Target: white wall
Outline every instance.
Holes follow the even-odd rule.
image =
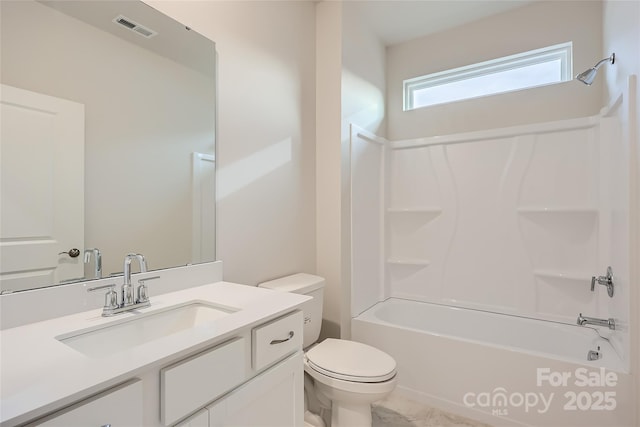
[[[385,48],[369,28],[365,26],[354,8],[348,3],[324,1],[316,5],[317,128],[316,157],[317,219],[316,225],[318,274],[326,278],[323,336],[340,336],[348,338],[350,334],[351,254],[351,210],[350,169],[351,165],[350,148],[350,123],[355,124],[370,132],[383,135],[386,131],[384,103],[385,87]]]
[[[343,196],[347,198],[343,207],[343,242],[342,249],[345,253],[343,257],[342,300],[343,306],[341,328],[341,337],[350,338],[351,317],[364,309],[369,302],[377,300],[381,280],[380,273],[379,245],[381,241],[380,212],[369,212],[370,208],[381,202],[382,194],[378,191],[367,191],[367,182],[372,179],[377,182],[381,171],[382,145],[352,137],[351,124],[379,136],[385,136],[387,127],[385,107],[386,83],[386,48],[362,18],[359,5],[353,2],[343,2],[342,6],[341,107],[342,128],[341,135],[343,150]],[[357,236],[369,236],[364,241]],[[366,265],[365,270],[356,267]]]
[[[312,2],[214,1],[193,2],[145,0],[152,6],[215,41],[218,54],[218,141],[217,152],[218,188],[217,258],[223,260],[225,280],[254,285],[262,281],[301,271],[315,273],[315,82],[315,7]]]
[[[434,106],[402,112],[402,80],[569,41],[573,41],[574,73],[592,66],[600,57],[602,41],[601,2],[588,1],[538,2],[456,28],[387,48],[387,110],[388,114],[387,139],[394,140],[448,134],[585,116],[597,113],[601,106],[601,81],[588,88],[574,81],[527,90]]]
[[[213,153],[215,84],[212,78],[105,32],[36,2],[2,2],[2,83],[85,104],[85,248],[97,247],[102,251],[104,275],[122,271],[123,258],[129,252],[139,252],[146,255],[150,268],[177,266],[191,262],[191,151]],[[93,261],[87,273],[92,274]]]
[[[603,50],[601,56],[606,57],[612,52],[616,52],[616,63],[604,68],[604,77],[597,77],[605,81],[604,98],[609,103],[627,88],[629,75],[640,76],[640,4],[636,1],[605,1],[603,9]],[[629,166],[631,174],[631,184],[629,190],[630,206],[632,219],[629,247],[631,251],[631,271],[627,282],[631,317],[630,317],[632,348],[631,356],[632,364],[631,368],[636,380],[635,394],[636,408],[636,423],[640,422],[640,317],[638,313],[640,306],[640,267],[637,261],[640,257],[640,230],[638,226],[640,193],[640,185],[638,171],[640,163],[640,136],[638,132],[640,95],[636,89],[635,98],[635,114],[623,116],[622,132],[628,143]],[[626,104],[631,100],[624,100]]]
[[[340,337],[341,312],[344,306],[343,275],[347,273],[347,268],[342,259],[349,254],[343,243],[344,230],[342,221],[343,191],[342,151],[340,134],[341,100],[341,41],[342,35],[341,26],[342,12],[339,2],[319,2],[316,6],[316,92],[317,99],[316,122],[316,193],[317,213],[316,228],[317,250],[317,273],[326,279],[324,297],[322,337]]]
[[[356,4],[349,2],[344,2],[342,8],[342,101],[343,138],[349,134],[348,125],[353,123],[366,130],[380,136],[385,136],[386,130],[385,97],[386,89],[386,49],[384,45],[366,24],[360,15],[360,9]]]

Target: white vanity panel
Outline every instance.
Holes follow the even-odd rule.
[[[198,354],[160,371],[161,379],[160,391],[161,401],[161,420],[164,425],[170,425],[211,401],[244,381],[248,375],[245,369],[245,338],[237,338],[230,342],[218,346],[203,353]]]
[[[301,310],[291,315],[278,319],[266,324],[253,329],[252,334],[252,365],[255,370],[260,370],[302,347],[302,334],[303,316]]]
[[[143,426],[143,389],[141,380],[135,379],[91,398],[86,399],[36,422],[28,424],[27,426],[58,427],[75,427],[98,426],[124,427]]]
[[[226,396],[209,406],[209,427],[240,426],[263,427],[291,427],[304,425],[303,416],[304,401],[302,352],[299,352],[289,358],[264,372]]]

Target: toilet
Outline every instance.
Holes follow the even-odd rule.
[[[329,338],[317,344],[320,333],[322,318],[323,292],[325,280],[321,277],[303,273],[293,275],[262,283],[257,286],[270,289],[307,295],[314,298],[302,305],[304,320],[303,336],[305,381],[305,400],[315,398],[321,402],[330,402],[331,410],[331,427],[370,427],[372,422],[371,404],[386,397],[396,386],[396,362],[391,356],[373,347],[353,341]]]

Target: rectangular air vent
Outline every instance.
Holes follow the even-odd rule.
[[[111,21],[146,38],[150,38],[158,34],[157,32],[141,25],[134,21],[122,15],[120,15],[115,18]]]

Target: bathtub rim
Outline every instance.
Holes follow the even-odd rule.
[[[524,316],[500,313],[474,308],[463,307],[431,302],[414,300],[396,297],[390,297],[378,302],[350,320],[353,321],[369,322],[390,327],[406,329],[416,333],[427,334],[438,337],[462,341],[471,344],[489,346],[510,352],[523,353],[538,357],[568,362],[591,368],[604,368],[611,371],[623,374],[630,374],[630,369],[626,364],[614,345],[606,338],[602,336],[596,328],[589,326],[579,326],[557,321],[542,319],[537,319]],[[556,354],[533,350],[520,347],[493,343],[449,334],[392,323],[375,316],[376,307],[378,310],[383,304],[391,302],[397,301],[408,304],[431,305],[436,306],[442,309],[471,311],[481,313],[485,315],[491,315],[516,318],[520,321],[543,322],[580,331],[584,334],[593,334],[599,345],[602,343],[606,345],[608,351],[615,355],[616,360],[612,363],[589,364],[587,360],[562,356]]]

